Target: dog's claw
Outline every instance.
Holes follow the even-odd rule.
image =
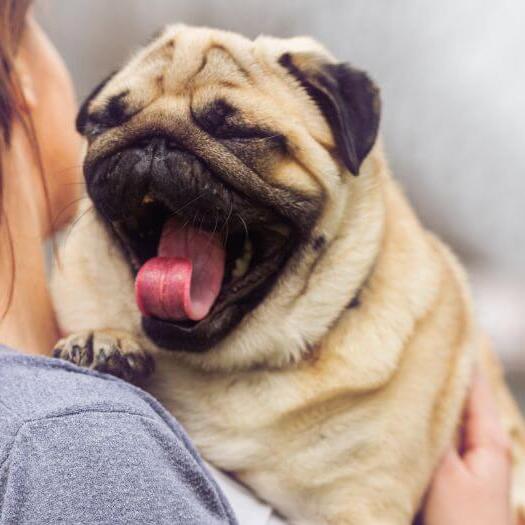
[[[142,384],[154,371],[154,358],[138,344],[129,334],[113,331],[91,331],[71,335],[59,341],[53,351],[53,357],[63,359],[77,365],[113,375],[135,384]]]

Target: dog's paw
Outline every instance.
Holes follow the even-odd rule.
[[[128,333],[107,330],[105,331],[91,331],[74,334],[60,340],[55,346],[53,353],[54,357],[66,360],[79,366],[110,374],[121,378],[131,383],[140,384],[150,376],[154,369],[154,358],[138,344]]]

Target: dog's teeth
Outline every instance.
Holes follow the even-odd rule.
[[[251,262],[253,251],[252,242],[247,238],[246,238],[243,249],[243,253],[240,257],[236,259],[234,268],[231,275],[235,278],[240,278],[244,276],[247,272]]]
[[[149,204],[153,202],[154,202],[154,200],[152,196],[148,194],[143,198],[142,204],[144,205]]]

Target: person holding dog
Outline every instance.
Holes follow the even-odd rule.
[[[236,523],[236,518],[228,501],[176,421],[152,397],[121,381],[46,357],[59,337],[47,285],[42,242],[71,220],[80,197],[80,140],[73,127],[76,105],[71,80],[59,56],[32,16],[30,0],[0,0],[0,252],[1,319],[0,326],[0,443],[0,523]],[[482,377],[476,377],[466,411],[462,454],[451,448],[438,468],[425,502],[422,518],[428,525],[480,524],[510,524],[510,467],[509,450],[489,388]],[[265,508],[259,512],[263,520],[270,515]],[[266,523],[278,523],[274,515]]]

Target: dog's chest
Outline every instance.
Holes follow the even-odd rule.
[[[160,365],[152,392],[180,420],[203,457],[219,468],[232,473],[262,498],[270,503],[284,515],[297,518],[299,523],[319,523],[319,513],[346,506],[351,494],[359,501],[373,499],[377,486],[383,486],[393,494],[398,491],[397,478],[391,472],[400,472],[396,465],[385,470],[385,465],[391,465],[393,457],[404,457],[403,453],[386,446],[384,438],[393,426],[388,409],[379,411],[374,400],[347,392],[324,390],[325,395],[309,396],[301,377],[295,381],[272,373],[267,377],[249,378],[218,378],[202,376],[183,368]],[[345,496],[340,498],[343,479]],[[410,451],[418,447],[411,444]]]
[[[295,465],[316,467],[337,462],[341,454],[347,457],[355,451],[361,455],[365,448],[372,450],[375,446],[374,436],[381,436],[384,420],[371,418],[362,397],[358,399],[350,395],[330,395],[329,390],[312,395],[302,377],[272,373],[247,375],[217,376],[199,373],[172,363],[161,362],[150,390],[181,422],[204,457],[220,468],[231,471],[241,471],[261,469],[279,471],[285,463],[292,471]],[[376,451],[369,458],[379,458]]]

